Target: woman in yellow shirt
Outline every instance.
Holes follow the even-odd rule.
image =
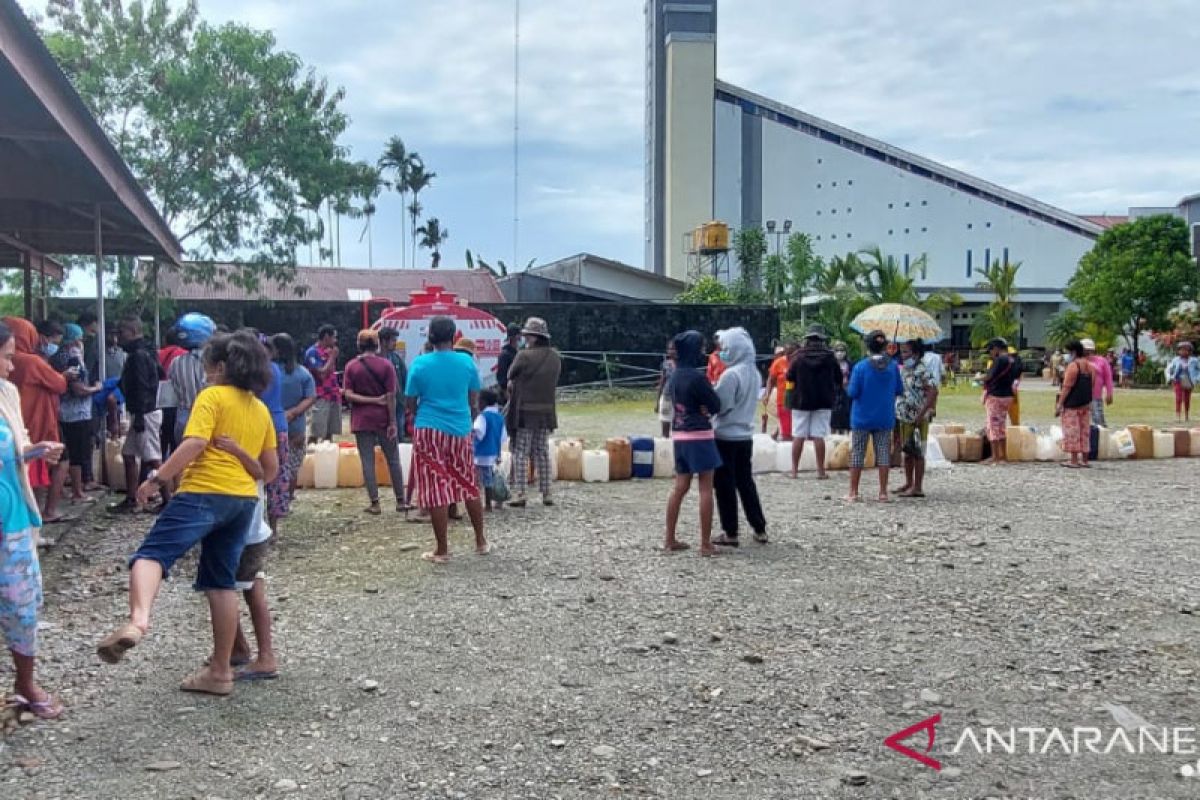
[[[242,331],[232,334],[220,334],[211,338],[203,357],[208,387],[199,394],[189,416],[182,443],[156,473],[136,490],[139,503],[148,502],[161,488],[181,476],[178,490],[130,560],[130,621],[101,641],[96,650],[105,663],[118,663],[126,651],[138,645],[149,628],[151,609],[161,583],[174,563],[198,543],[202,547],[194,589],[207,593],[215,645],[208,665],[182,682],[181,690],[227,696],[233,689],[231,654],[238,623],[238,603],[235,575],[257,502],[256,478],[270,482],[278,472],[275,432],[268,409],[255,395],[266,387],[270,376],[268,353],[252,333]]]

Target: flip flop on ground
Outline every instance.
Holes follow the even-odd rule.
[[[55,720],[61,717],[65,710],[64,706],[51,695],[47,693],[44,699],[36,701],[32,701],[21,695],[14,695],[9,698],[8,704],[16,707],[21,711],[28,711],[41,720]]]
[[[200,671],[184,679],[180,686],[180,690],[185,692],[221,696],[230,696],[233,692],[234,680],[217,680],[208,675],[206,671]]]

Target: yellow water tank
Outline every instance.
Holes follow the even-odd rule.
[[[693,250],[702,254],[710,254],[728,251],[730,247],[730,233],[728,224],[717,221],[712,221],[700,226],[693,230]]]

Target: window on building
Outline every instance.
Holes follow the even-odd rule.
[[[922,227],[921,231],[923,232],[921,233],[926,233],[928,229],[926,228],[928,227]]]
[[[845,237],[846,239],[852,238],[852,234],[851,233],[847,233]]]
[[[906,201],[904,204],[905,208],[910,207],[910,202]]]
[[[987,228],[991,228],[992,227],[992,223],[991,222],[987,222],[986,225]]]
[[[854,181],[852,179],[847,181],[848,185],[851,185],[851,187],[854,183]]]
[[[831,183],[832,187],[837,187],[838,183],[835,181]]]
[[[922,200],[921,203],[922,206],[927,206],[928,204],[927,200]]]
[[[819,216],[823,213],[819,210],[817,210],[816,215]]]
[[[823,163],[823,159],[822,158],[818,158],[817,160],[817,164],[821,164]]]
[[[837,235],[836,234],[832,234],[830,238],[835,240],[837,239]]]
[[[846,213],[852,213],[852,208],[847,206]]]
[[[909,254],[904,254],[904,272],[907,277],[910,272],[910,258]]]
[[[989,247],[985,251],[984,265],[985,269],[991,267],[991,252]]]
[[[888,235],[893,235],[894,233],[894,229],[889,229],[888,231]]]
[[[835,208],[833,209],[831,209],[831,214],[835,214],[837,213],[837,209]]]
[[[1009,263],[1009,247],[1005,247],[1003,250],[1003,262],[1006,267]]]
[[[905,228],[904,231],[905,234],[909,234],[910,233],[910,229],[909,228]]]
[[[894,204],[892,203],[888,203],[888,207],[889,209],[893,209],[894,208]]]
[[[966,226],[968,230],[972,230],[973,228],[973,223],[967,223],[967,226]]]
[[[973,266],[972,262],[973,254],[972,250],[968,249],[966,252],[966,277],[971,279],[973,270]]]

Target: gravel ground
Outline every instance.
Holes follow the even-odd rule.
[[[364,517],[359,492],[305,493],[268,569],[283,675],[277,682],[240,686],[232,699],[182,695],[176,685],[207,653],[205,608],[183,580],[163,588],[152,635],[118,667],[100,664],[94,642],[118,620],[126,602],[123,558],[136,544],[146,523],[91,518],[48,550],[43,678],[71,707],[63,722],[25,725],[0,744],[0,797],[189,798],[555,798],[1190,797],[1200,785],[1178,774],[1196,755],[981,755],[952,747],[965,726],[1102,727],[1106,736],[1117,725],[1103,703],[1123,707],[1158,726],[1192,726],[1197,717],[1197,651],[1191,640],[1199,608],[1193,461],[1104,464],[1086,474],[1038,464],[993,469],[962,465],[931,476],[928,500],[844,506],[845,473],[826,483],[765,475],[760,482],[775,542],[711,560],[657,554],[666,482],[561,486],[559,507],[504,511],[488,519],[498,552],[484,559],[469,554],[467,527],[455,529],[456,559],[441,569],[418,559],[430,539],[426,526]],[[882,746],[884,737],[939,712],[936,772]],[[685,508],[686,531],[694,531],[695,500]],[[907,743],[922,750],[923,733]]]

